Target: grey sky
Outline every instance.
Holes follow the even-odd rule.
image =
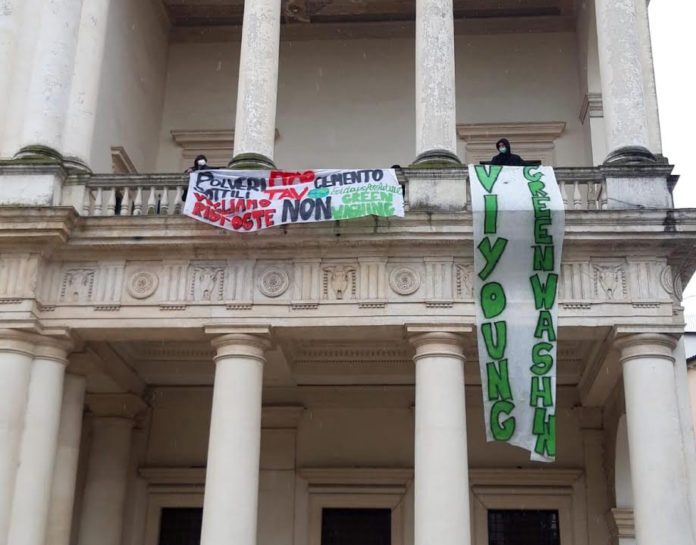
[[[696,159],[693,143],[693,128],[696,123],[696,97],[693,55],[694,51],[694,22],[696,18],[696,0],[651,0],[649,11],[662,137],[663,152],[676,167],[674,172],[682,176],[674,192],[676,206],[696,208],[696,188],[694,180],[696,173]],[[687,330],[696,331],[696,283],[692,280],[684,292],[684,301],[687,317]]]

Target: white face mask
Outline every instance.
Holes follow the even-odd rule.
[[[503,154],[505,154],[507,152],[507,148],[503,146],[499,148],[499,152]]]
[[[197,165],[199,166],[203,166],[206,165],[206,160],[204,159],[200,159],[197,161]]]

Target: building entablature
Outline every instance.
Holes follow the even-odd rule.
[[[134,328],[151,328],[154,319],[162,328],[199,328],[213,324],[262,322],[280,326],[304,325],[316,321],[317,325],[368,325],[378,317],[384,325],[443,320],[475,325],[473,261],[464,244],[456,252],[444,244],[408,253],[403,249],[376,256],[365,241],[365,251],[338,243],[334,252],[289,255],[272,251],[252,258],[242,250],[194,254],[151,248],[140,253],[98,250],[90,260],[83,247],[73,256],[70,244],[50,257],[35,253],[1,252],[3,273],[0,288],[0,316],[9,324],[40,323],[73,328],[100,328],[123,327],[125,319]],[[681,273],[670,264],[669,254],[611,253],[605,249],[593,253],[569,243],[564,254],[559,289],[560,326],[611,326],[618,322],[636,324],[648,321],[657,327],[681,323]]]

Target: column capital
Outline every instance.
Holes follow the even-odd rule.
[[[216,363],[221,359],[229,357],[239,356],[253,358],[265,362],[265,353],[271,346],[271,342],[268,334],[236,333],[228,333],[213,339],[211,343],[216,352],[214,359]]]
[[[61,339],[44,336],[41,336],[37,341],[34,353],[35,358],[39,358],[49,360],[68,365],[68,354],[72,351],[74,344],[70,339]]]
[[[0,352],[12,352],[30,356],[34,356],[35,345],[38,339],[38,335],[22,331],[9,329],[0,329]]]
[[[409,332],[408,337],[409,342],[415,347],[416,353],[414,357],[414,361],[424,357],[442,356],[451,357],[456,357],[464,360],[464,348],[465,338],[461,333],[450,331],[444,329],[440,331]]]
[[[617,338],[614,342],[614,346],[620,350],[620,360],[622,364],[637,358],[656,358],[665,359],[673,362],[674,360],[672,353],[677,344],[677,339],[669,335],[660,333],[637,333]]]

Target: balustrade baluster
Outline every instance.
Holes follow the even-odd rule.
[[[142,186],[138,186],[134,203],[134,208],[133,215],[138,216],[142,214],[143,199],[142,196]]]
[[[101,187],[98,187],[97,190],[95,199],[93,215],[96,216],[102,216],[103,204],[103,191]]]
[[[560,180],[559,182],[558,180],[559,187],[563,202],[565,208],[567,209],[568,205],[568,199],[566,191],[566,182],[562,180]]]
[[[90,215],[91,201],[91,188],[85,187],[83,200],[82,211],[82,215],[86,216]]]
[[[182,204],[183,189],[181,186],[177,186],[175,195],[174,199],[173,214],[181,214],[182,210],[183,202]]]
[[[120,214],[122,216],[131,216],[131,204],[129,196],[129,189],[126,187],[124,187],[123,192],[123,197],[121,201]]]
[[[159,215],[168,215],[169,207],[169,195],[168,188],[164,185],[160,199],[160,208]]]
[[[578,180],[574,182],[573,197],[574,209],[578,210],[582,208],[582,196],[580,192],[579,184]]]
[[[157,207],[156,192],[155,187],[151,187],[147,203],[147,215],[157,215]]]
[[[109,194],[107,202],[106,211],[106,216],[111,216],[115,215],[116,205],[116,187],[113,187],[109,190]]]

